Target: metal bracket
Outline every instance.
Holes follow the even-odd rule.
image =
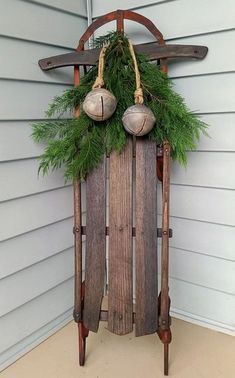
[[[163,231],[162,233],[162,228],[157,228],[157,236],[158,238],[162,238],[164,234],[164,236],[168,234],[169,238],[172,238],[173,236],[173,231],[174,230],[170,229],[167,231]],[[78,227],[73,227],[73,233],[81,233],[82,235],[86,235],[86,226],[81,226],[80,228]],[[136,235],[136,230],[134,226],[132,229],[132,236],[135,237]],[[106,227],[105,233],[108,237],[109,233],[109,227]]]
[[[80,231],[83,235],[82,231],[83,225],[80,229],[80,227],[73,227],[73,234],[78,233],[80,233]]]
[[[73,317],[75,322],[78,323],[81,321],[81,314],[76,312],[74,309],[73,313]]]
[[[171,325],[172,322],[171,317],[172,316],[168,316],[168,318],[166,319],[161,319],[161,316],[159,316],[158,321],[159,329],[164,330],[168,329]]]
[[[169,230],[167,231],[163,231],[162,233],[162,228],[158,228],[157,231],[157,236],[158,238],[162,238],[163,234],[164,236],[168,234],[168,237],[171,238],[173,237],[173,230],[169,228]]]

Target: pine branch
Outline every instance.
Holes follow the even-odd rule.
[[[65,180],[73,179],[77,178],[84,179],[88,173],[98,165],[101,159],[105,152],[105,142],[104,144],[105,128],[103,127],[94,127],[90,130],[87,130],[86,134],[83,136],[78,152],[74,157],[67,165],[65,173]]]
[[[35,122],[32,126],[33,131],[31,135],[34,141],[38,143],[48,141],[57,137],[58,135],[60,139],[61,137],[65,136],[69,129],[73,124],[75,120],[47,120],[49,121]]]
[[[57,120],[50,119],[33,124],[32,138],[37,142],[46,142],[47,146],[40,160],[40,170],[45,174],[64,165],[66,179],[83,178],[93,169],[97,166],[106,150],[109,154],[114,150],[121,152],[126,143],[127,133],[123,127],[121,119],[125,110],[130,106],[134,104],[135,76],[132,59],[129,50],[127,36],[116,32],[112,32],[95,39],[94,47],[100,47],[109,42],[106,54],[104,77],[106,88],[114,94],[117,99],[117,108],[112,117],[105,122],[94,122],[82,110],[82,103],[86,95],[92,88],[97,72],[97,66],[90,69],[86,75],[82,78],[79,86],[63,92],[61,96],[57,96],[49,106],[47,113],[48,118],[57,116]],[[187,151],[195,149],[201,134],[206,134],[207,125],[188,109],[182,97],[173,90],[173,85],[169,78],[161,71],[157,65],[150,63],[144,55],[137,54],[137,59],[140,72],[145,104],[150,107],[156,118],[156,123],[148,137],[160,144],[167,138],[171,146],[172,158],[185,165],[187,161]],[[70,119],[59,118],[67,112],[71,112],[79,106],[81,107],[81,113],[78,118]]]

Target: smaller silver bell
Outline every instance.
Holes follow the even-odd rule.
[[[153,113],[149,108],[142,104],[135,104],[127,109],[124,113],[122,119],[123,124],[126,131],[131,134],[137,136],[142,136],[150,132],[154,125],[156,121],[155,117]]]
[[[115,110],[117,105],[117,101],[115,97],[112,93],[107,90],[103,88],[96,88],[89,92],[85,98],[82,106],[85,113],[92,119],[96,121],[102,121],[106,120],[112,116]]]

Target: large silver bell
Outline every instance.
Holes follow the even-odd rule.
[[[112,116],[115,110],[117,105],[117,101],[115,97],[112,93],[107,90],[103,88],[96,88],[87,94],[83,103],[83,109],[86,114],[92,119],[96,121],[102,121],[106,120]]]
[[[127,109],[124,113],[122,119],[123,124],[126,131],[131,134],[137,136],[142,136],[150,132],[154,125],[156,120],[155,117],[153,113],[149,108],[142,104],[135,104]]]

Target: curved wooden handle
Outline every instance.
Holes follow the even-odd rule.
[[[86,31],[82,36],[78,45],[77,50],[80,50],[81,46],[85,46],[84,45],[94,32],[96,30],[107,23],[116,20],[117,22],[117,28],[119,31],[123,31],[123,20],[126,19],[134,21],[139,23],[145,26],[151,33],[155,37],[159,44],[165,44],[163,36],[156,26],[147,18],[139,14],[129,10],[117,10],[104,15],[98,18],[90,25]]]

